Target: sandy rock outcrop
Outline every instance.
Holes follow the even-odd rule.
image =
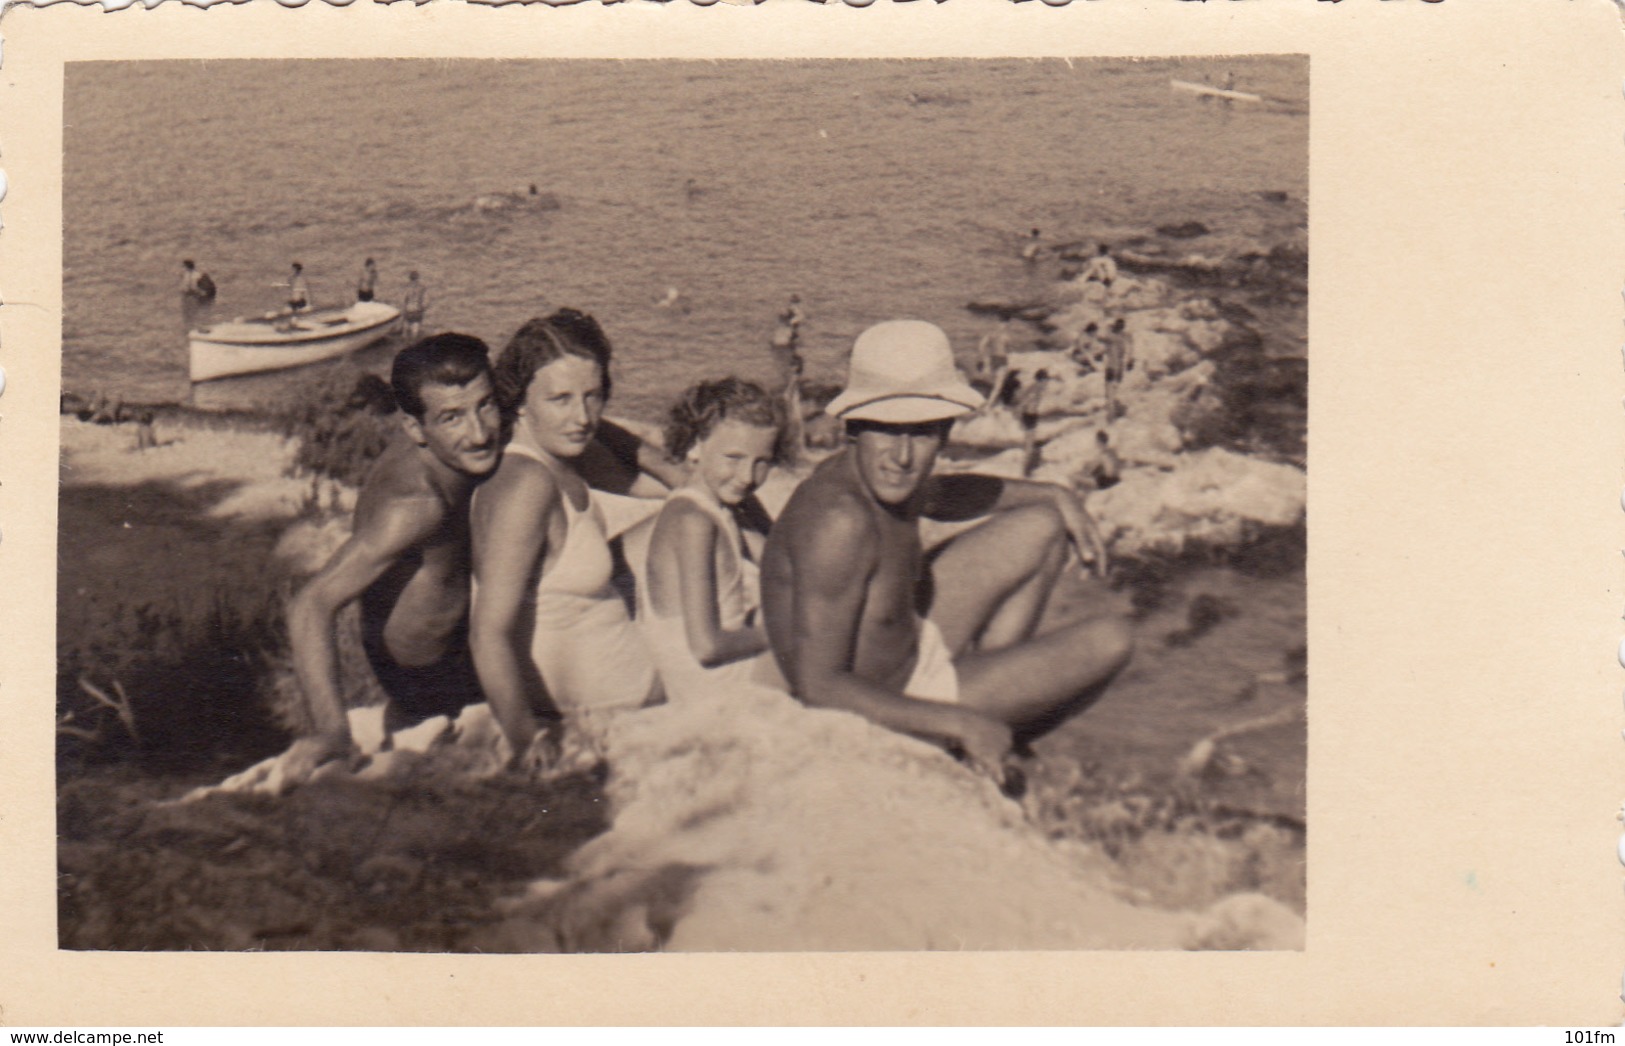
[[[509,906],[509,918],[485,945],[517,950],[605,950],[628,949],[711,950],[1300,947],[1303,924],[1293,913],[1266,897],[1231,897],[1201,914],[1134,906],[1114,884],[1108,859],[1087,847],[1050,841],[991,782],[962,768],[934,747],[885,730],[851,714],[810,709],[775,691],[743,690],[695,696],[623,716],[611,727],[607,741],[616,814],[612,828],[574,855],[570,880],[538,884]]]
[[[538,882],[501,905],[503,920],[467,943],[486,951],[772,950],[1176,948],[1302,948],[1303,921],[1284,905],[1257,894],[1231,895],[1199,912],[1168,911],[1133,902],[1102,852],[1074,842],[1052,840],[986,778],[966,770],[936,747],[887,731],[851,714],[806,708],[780,692],[743,686],[727,692],[681,695],[665,706],[620,714],[601,733],[615,813],[612,827],[570,858],[568,879]],[[450,721],[440,716],[386,739],[378,708],[349,713],[362,759],[327,764],[317,777],[380,781],[481,776],[502,772],[509,753],[487,705],[477,705]],[[222,792],[277,794],[288,788],[285,755],[184,797],[183,804]],[[548,776],[590,770],[598,754],[572,745]]]

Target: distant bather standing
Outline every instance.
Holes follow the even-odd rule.
[[[792,294],[784,309],[780,312],[771,342],[775,360],[779,368],[781,380],[787,384],[799,378],[804,367],[799,352],[800,328],[805,322],[805,314],[801,308],[799,294]]]
[[[1049,375],[1045,369],[1039,369],[1028,384],[1021,388],[1016,397],[1014,408],[1019,420],[1023,436],[1022,477],[1030,477],[1039,462],[1039,444],[1035,433],[1040,419],[1040,407]]]
[[[409,273],[408,284],[402,299],[402,310],[405,326],[404,334],[409,340],[419,336],[428,304],[426,290],[422,284],[417,270],[413,270]]]
[[[778,323],[772,338],[772,351],[780,379],[786,419],[789,430],[784,446],[787,463],[793,464],[798,461],[803,443],[803,412],[800,381],[804,371],[804,361],[799,351],[800,330],[806,319],[799,295],[793,293],[778,317]]]
[[[308,310],[311,304],[311,295],[307,279],[304,275],[301,263],[294,261],[292,265],[288,286],[288,302],[289,312],[298,313]]]
[[[1108,422],[1114,420],[1118,413],[1118,390],[1128,369],[1132,366],[1130,336],[1125,329],[1125,322],[1121,317],[1114,321],[1106,334],[1101,340],[1105,343],[1104,358],[1104,375],[1107,412],[1106,417]]]
[[[357,302],[368,302],[373,301],[378,277],[378,271],[374,259],[368,256],[365,260],[357,285]]]

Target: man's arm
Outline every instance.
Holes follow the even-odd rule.
[[[608,492],[643,497],[660,497],[685,482],[687,477],[684,469],[669,459],[662,450],[621,426],[606,419],[600,421],[594,440],[582,457],[579,467],[591,486]]]
[[[907,697],[855,675],[852,668],[868,583],[875,568],[876,535],[862,507],[837,504],[826,509],[818,520],[797,530],[790,551],[794,572],[792,613],[794,650],[783,659],[794,694],[808,705],[849,710],[891,730],[933,740],[949,740],[961,746],[977,764],[995,775],[1011,741],[1008,729],[977,712],[953,705]]]
[[[337,613],[360,596],[409,550],[425,541],[441,523],[443,508],[429,496],[395,499],[383,506],[380,512],[366,521],[292,600],[288,609],[288,624],[294,669],[315,721],[316,733],[303,747],[314,760],[308,769],[347,750],[352,742],[340,692],[336,629]]]
[[[922,512],[926,517],[943,522],[960,522],[1029,505],[1047,505],[1055,509],[1081,559],[1103,578],[1109,564],[1103,540],[1077,493],[1068,487],[1050,483],[969,473],[934,475],[929,482]]]

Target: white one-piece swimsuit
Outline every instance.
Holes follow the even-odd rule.
[[[565,714],[635,708],[645,703],[655,691],[655,674],[643,639],[627,612],[625,603],[611,582],[613,559],[597,505],[590,500],[587,509],[577,509],[561,482],[558,495],[566,517],[567,535],[552,567],[539,578],[531,600],[535,618],[530,653],[552,698]],[[552,471],[553,467],[533,449],[514,440],[505,452],[531,458]]]
[[[682,613],[664,615],[655,610],[647,582],[650,572],[647,568],[639,596],[639,620],[669,699],[678,700],[687,695],[709,693],[721,688],[773,678],[763,662],[772,659],[766,652],[712,667],[702,666],[690,648]],[[716,525],[720,538],[713,561],[719,622],[722,631],[744,629],[751,613],[759,607],[759,568],[746,553],[738,524],[731,513],[701,492],[681,486],[668,497],[668,507],[681,499],[698,508]]]

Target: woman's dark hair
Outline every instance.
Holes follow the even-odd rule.
[[[594,317],[571,308],[561,308],[545,318],[540,317],[529,320],[515,333],[500,355],[494,367],[494,385],[497,401],[505,419],[511,422],[518,412],[536,372],[546,365],[566,356],[574,356],[598,363],[601,371],[603,396],[607,400],[611,391],[610,367],[612,351],[609,341]]]
[[[391,390],[400,409],[421,421],[425,410],[421,393],[427,383],[463,387],[480,375],[491,373],[488,349],[484,342],[469,335],[454,333],[442,333],[421,340],[401,351],[394,360],[391,376]]]
[[[670,411],[664,435],[668,456],[679,461],[698,443],[709,435],[721,421],[731,419],[750,425],[774,429],[780,436],[774,447],[774,461],[782,460],[784,448],[780,444],[784,435],[786,417],[782,401],[754,383],[731,376],[718,380],[700,382],[686,390]]]

